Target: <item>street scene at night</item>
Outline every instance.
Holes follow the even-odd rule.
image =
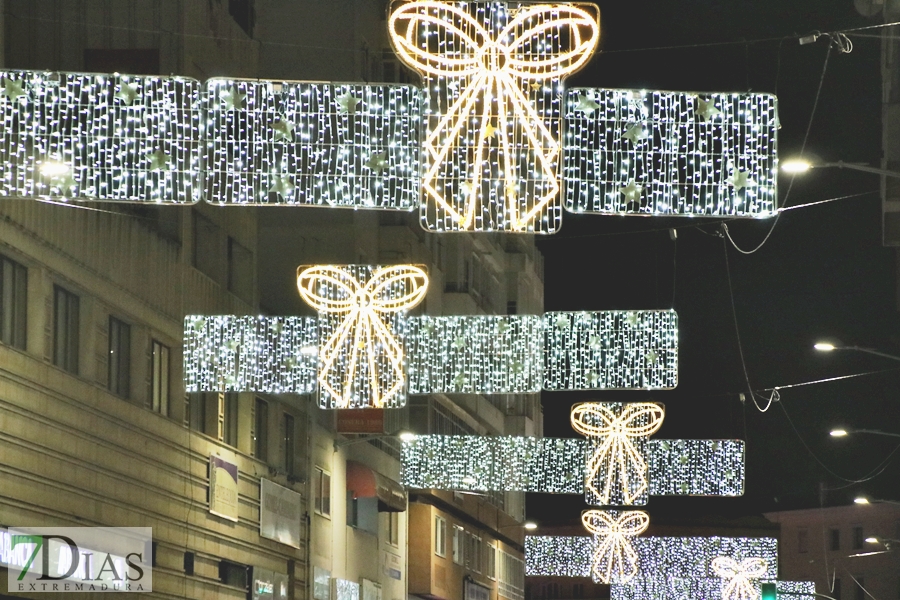
[[[593,0],[0,0],[0,599],[135,593],[162,599],[348,600],[894,600],[900,590],[900,0]]]

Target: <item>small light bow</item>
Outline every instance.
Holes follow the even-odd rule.
[[[593,452],[586,465],[586,479],[587,501],[592,504],[603,505],[634,505],[648,489],[647,464],[642,453],[646,439],[661,427],[664,416],[664,410],[661,404],[647,402],[626,404],[589,402],[576,405],[572,408],[571,421],[573,429],[589,438],[593,443]]]
[[[722,600],[758,600],[759,592],[753,582],[767,575],[768,562],[762,558],[750,557],[739,562],[731,557],[718,557],[712,560],[711,566],[714,573],[725,580],[722,589]]]
[[[559,186],[556,171],[560,148],[558,138],[558,92],[551,83],[579,69],[590,59],[599,39],[599,16],[596,6],[588,4],[542,4],[509,9],[504,2],[474,2],[475,16],[459,3],[430,0],[394,0],[388,29],[396,53],[406,64],[423,75],[428,93],[432,95],[433,120],[423,146],[428,165],[421,184],[425,197],[422,208],[423,220],[430,229],[527,231],[549,233],[555,229],[546,214],[548,205],[558,198]]]
[[[632,544],[632,539],[645,531],[649,524],[649,515],[642,511],[613,511],[587,510],[582,513],[582,522],[586,529],[594,535],[594,549],[591,567],[592,578],[604,584],[619,583],[627,583],[638,573],[638,556]]]
[[[421,302],[427,291],[428,278],[424,268],[411,265],[376,267],[360,265],[318,266],[298,269],[298,287],[301,297],[319,313],[322,344],[319,349],[319,374],[320,398],[329,399],[327,407],[342,408],[381,408],[402,406],[405,387],[404,353],[394,319]]]

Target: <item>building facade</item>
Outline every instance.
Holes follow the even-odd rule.
[[[97,204],[82,208],[22,200],[0,200],[0,466],[0,526],[148,526],[153,528],[154,596],[170,598],[282,598],[328,600],[403,600],[409,595],[450,600],[521,600],[524,593],[523,547],[524,494],[465,495],[401,488],[398,432],[542,435],[539,395],[411,397],[407,408],[385,411],[374,430],[388,435],[365,436],[331,411],[320,410],[312,396],[183,392],[181,350],[184,316],[222,314],[311,315],[297,293],[296,268],[305,264],[423,264],[431,279],[426,301],[415,311],[435,315],[540,313],[543,309],[542,259],[530,236],[430,235],[420,228],[415,214],[268,207],[264,209]],[[152,0],[148,2],[9,0],[3,1],[4,69],[184,75],[202,80],[218,76],[401,82],[410,80],[387,47],[383,0]],[[236,500],[223,508],[213,473],[235,473]],[[7,587],[5,539],[0,528],[0,598]]]
[[[815,581],[817,590],[838,600],[900,597],[900,506],[896,503],[878,503],[766,513],[765,517],[781,526],[779,541],[780,575],[782,579]]]

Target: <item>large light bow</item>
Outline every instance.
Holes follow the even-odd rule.
[[[711,566],[714,573],[725,580],[722,589],[722,600],[755,600],[759,598],[759,592],[753,582],[767,575],[767,561],[761,558],[754,557],[745,559],[739,562],[731,557],[718,557],[712,560]]]
[[[605,584],[618,583],[627,583],[638,573],[638,557],[631,540],[646,530],[649,524],[649,515],[642,511],[613,511],[587,510],[582,513],[582,521],[585,528],[594,535],[594,548],[591,567],[592,578]]]
[[[590,59],[599,39],[599,13],[596,5],[546,4],[507,9],[504,2],[471,3],[480,19],[455,3],[432,0],[394,0],[388,26],[395,52],[406,64],[423,75],[434,115],[424,145],[428,165],[422,183],[425,199],[422,206],[423,220],[430,229],[527,231],[549,233],[556,228],[546,214],[547,206],[558,198],[559,186],[556,174],[559,152],[559,93],[552,82],[581,68]]]
[[[632,505],[648,490],[647,465],[642,452],[645,440],[661,427],[664,416],[664,410],[661,404],[647,402],[626,404],[589,402],[576,405],[572,408],[571,421],[573,429],[589,438],[593,444],[593,452],[588,460],[586,468],[586,487],[589,503],[600,505]]]
[[[344,266],[316,266],[298,270],[298,287],[301,297],[320,314],[321,342],[319,350],[319,375],[320,397],[328,398],[328,406],[339,408],[388,407],[400,405],[405,388],[404,351],[395,331],[394,318],[420,303],[427,292],[428,277],[423,267],[404,265],[373,268],[361,265]]]

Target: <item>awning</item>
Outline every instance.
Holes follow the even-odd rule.
[[[370,498],[374,497],[378,499],[378,512],[403,512],[407,510],[407,493],[404,487],[399,483],[374,471],[365,465],[351,461],[347,461],[347,490],[351,492],[355,498]]]

